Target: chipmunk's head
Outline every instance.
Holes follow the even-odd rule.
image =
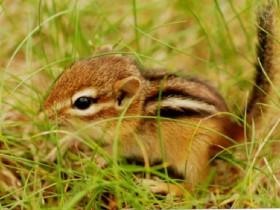
[[[50,115],[65,118],[78,118],[87,121],[103,118],[117,117],[122,112],[126,106],[128,106],[127,113],[134,115],[139,114],[140,106],[137,106],[137,99],[140,94],[142,86],[142,79],[139,71],[133,61],[128,58],[120,56],[104,56],[80,61],[73,64],[70,68],[63,72],[54,85],[44,104],[44,108]]]

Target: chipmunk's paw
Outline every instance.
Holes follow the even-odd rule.
[[[169,185],[163,182],[164,181],[149,179],[142,179],[138,181],[140,182],[139,183],[150,190],[152,193],[161,194],[165,195],[169,193],[168,190],[168,186],[166,185]]]
[[[152,193],[166,195],[177,196],[181,196],[183,193],[183,189],[180,187],[174,184],[172,184],[166,183],[161,180],[145,179],[140,179],[139,182],[140,184],[149,189]]]
[[[159,194],[167,194],[166,188],[165,187],[165,183],[164,183],[161,181],[149,179],[141,179],[140,178],[139,183],[150,190],[151,192]]]

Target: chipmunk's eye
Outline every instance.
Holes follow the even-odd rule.
[[[77,99],[76,100],[73,105],[74,105],[74,107],[79,109],[82,110],[89,108],[92,105],[90,104],[96,103],[96,99],[95,99],[91,97],[82,96],[84,97],[80,97]]]

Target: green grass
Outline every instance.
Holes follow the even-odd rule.
[[[160,165],[149,169],[139,166],[120,164],[116,161],[111,161],[108,168],[100,169],[94,161],[94,154],[102,154],[105,159],[111,160],[93,140],[79,135],[79,131],[72,133],[62,130],[53,123],[37,118],[39,110],[51,84],[60,73],[75,60],[94,55],[97,49],[106,44],[112,44],[116,52],[132,55],[140,61],[144,66],[166,68],[171,71],[184,70],[187,75],[200,77],[218,88],[226,100],[231,112],[237,116],[242,115],[252,84],[252,75],[254,70],[256,30],[255,13],[262,1],[256,0],[199,1],[195,0],[144,0],[118,1],[100,0],[38,1],[34,0],[12,1],[0,1],[0,107],[0,187],[0,209],[99,209],[104,203],[104,197],[114,195],[114,200],[119,207],[133,207],[137,209],[172,208],[225,208],[229,207],[238,208],[280,207],[279,195],[280,191],[279,181],[276,177],[276,169],[280,158],[272,154],[271,144],[279,139],[277,134],[271,135],[269,128],[264,139],[254,139],[254,128],[247,143],[236,145],[219,155],[218,160],[211,161],[213,166],[207,183],[180,199],[153,194],[135,181],[136,174],[153,174],[172,182],[170,178],[156,170]],[[66,134],[75,136],[83,143],[77,147],[72,147],[64,153],[58,145]],[[46,157],[56,146],[58,150],[57,161],[47,162]]]

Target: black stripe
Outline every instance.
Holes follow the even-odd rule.
[[[177,75],[173,73],[163,72],[154,71],[150,71],[148,72],[142,72],[142,76],[146,79],[150,81],[155,81],[167,79],[179,77]]]
[[[187,117],[185,116],[192,117],[205,117],[210,115],[214,113],[210,112],[209,112],[205,110],[198,110],[187,108],[181,108],[180,106],[180,109],[175,109],[171,107],[163,107],[161,108],[160,109],[160,116],[165,117],[172,118]],[[157,114],[157,110],[154,111],[156,111],[155,115]]]

